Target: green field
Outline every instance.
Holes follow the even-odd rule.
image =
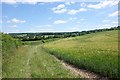
[[[63,67],[60,61],[58,61],[51,55],[47,53],[44,50],[43,51],[41,45],[42,47],[41,41],[36,41],[38,42],[28,42],[29,45],[25,45],[19,48],[14,50],[12,53],[7,53],[10,54],[9,57],[5,57],[3,58],[2,75],[3,78],[72,78],[79,77],[73,74],[68,70]]]
[[[60,61],[56,60],[56,58],[44,51],[41,46],[43,45],[43,41],[29,41],[23,42],[17,39],[11,37],[10,35],[4,34],[0,34],[1,35],[2,35],[2,40],[0,40],[2,43],[2,74],[2,78],[71,78],[80,77],[71,73],[70,71],[63,67]],[[44,40],[45,43],[56,40],[57,39],[51,39],[49,40]],[[23,44],[25,45],[22,45]]]
[[[22,42],[9,36],[10,35],[3,35],[2,42],[2,77],[5,78],[75,78],[82,77],[75,74],[68,69],[63,66],[60,60],[59,62],[54,56],[68,63],[73,65],[78,68],[82,68],[87,70],[90,71],[95,72],[104,76],[110,77],[111,78],[118,77],[118,30],[113,30],[111,31],[107,31],[95,33],[88,34],[76,37],[72,37],[61,39],[56,39],[44,40],[44,42],[40,40],[41,41],[28,41]]]
[[[67,62],[74,65],[75,66],[79,68],[83,68],[100,74],[106,76],[111,77],[109,78],[118,77],[118,30],[114,30],[112,31],[107,31],[95,33],[85,35],[77,37],[71,38],[69,38],[63,39],[48,43],[43,46],[46,51]]]

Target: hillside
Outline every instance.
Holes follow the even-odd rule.
[[[69,38],[63,39],[49,43],[50,44],[45,44],[43,47],[50,53],[54,55],[60,59],[79,68],[83,68],[88,70],[93,71],[102,75],[107,76],[113,78],[118,77],[118,30],[113,30],[111,31],[106,31],[93,34],[89,34],[73,38]]]
[[[101,75],[102,76],[106,76],[111,78],[115,78],[118,77],[118,30],[112,30],[110,31],[106,31],[88,34],[83,35],[75,37],[64,38],[62,39],[60,38],[56,39],[44,40],[45,43],[44,44],[42,40],[38,41],[28,41],[22,42],[17,39],[15,39],[10,36],[6,34],[2,34],[3,36],[2,40],[2,44],[3,50],[2,49],[3,54],[2,63],[3,70],[2,74],[4,78],[77,78],[82,76],[80,75],[76,75],[75,68],[83,69],[91,72],[94,73],[94,72]],[[69,70],[68,67],[70,68],[69,64],[73,66],[71,70]],[[57,57],[58,59],[54,58]],[[24,43],[24,45],[21,44]]]
[[[80,77],[75,75],[74,75],[68,70],[64,68],[60,62],[61,61],[58,61],[52,56],[43,50],[41,46],[42,46],[42,42],[40,41],[25,42],[24,43],[28,45],[20,45],[24,42],[21,43],[22,42],[13,38],[9,35],[5,34],[2,34],[2,48],[3,46],[2,53],[2,77],[5,78],[68,78],[72,77],[70,78]]]
[[[10,35],[1,33],[0,35],[2,36],[1,41],[1,45],[2,43],[1,48],[2,46],[2,52],[1,50],[2,54],[2,58],[1,56],[2,60],[2,73],[4,76],[4,72],[8,71],[7,70],[7,68],[9,64],[9,62],[13,55],[14,56],[15,55],[14,51],[22,45],[22,42],[20,40],[12,38]]]

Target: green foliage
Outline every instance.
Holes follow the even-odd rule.
[[[11,52],[17,48],[21,45],[22,45],[21,41],[17,39],[12,38],[10,35],[6,34],[2,34],[2,50],[3,56],[6,54],[11,54]]]
[[[11,33],[10,35],[14,37],[15,38],[21,39],[23,41],[31,41],[44,40],[56,38],[63,38],[74,37],[83,35],[88,34],[100,32],[105,31],[118,30],[119,29],[119,25],[118,27],[114,27],[102,29],[98,29],[85,31],[78,32],[80,31],[72,32],[54,32],[56,33],[52,32],[38,33]]]
[[[2,39],[1,38],[2,46],[2,74],[5,75],[7,70],[7,66],[9,65],[10,60],[12,57],[12,56],[16,55],[13,53],[14,51],[15,50],[20,46],[22,45],[21,41],[17,39],[12,38],[10,35],[1,33]]]
[[[46,44],[43,46],[48,52],[54,55],[60,59],[61,59],[79,68],[82,68],[90,70],[105,76],[107,76],[111,78],[115,78],[118,77],[118,30],[114,30],[110,31],[106,31],[99,33],[94,34],[90,34],[82,36],[71,38],[69,38],[63,39]]]

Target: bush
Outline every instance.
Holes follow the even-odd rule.
[[[10,35],[1,33],[2,37],[2,50],[3,56],[6,54],[11,54],[12,51],[22,45],[21,41],[17,39],[12,38]]]

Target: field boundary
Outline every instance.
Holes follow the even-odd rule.
[[[81,68],[79,68],[61,59],[53,54],[49,53],[44,47],[41,48],[47,52],[47,53],[51,55],[58,61],[63,65],[63,67],[69,70],[70,70],[71,73],[81,77],[82,78],[92,80],[96,79],[103,80],[109,80],[108,77],[106,77],[97,73],[93,72],[92,71]]]
[[[91,80],[97,79],[102,80],[109,80],[108,77],[103,76],[94,72],[87,70],[78,68],[73,65],[72,65],[68,63],[63,60],[60,59],[53,54],[51,54],[53,57],[63,65],[63,67],[71,71],[71,73],[77,75],[82,77],[80,78],[85,78]],[[45,50],[44,47],[43,49]]]

